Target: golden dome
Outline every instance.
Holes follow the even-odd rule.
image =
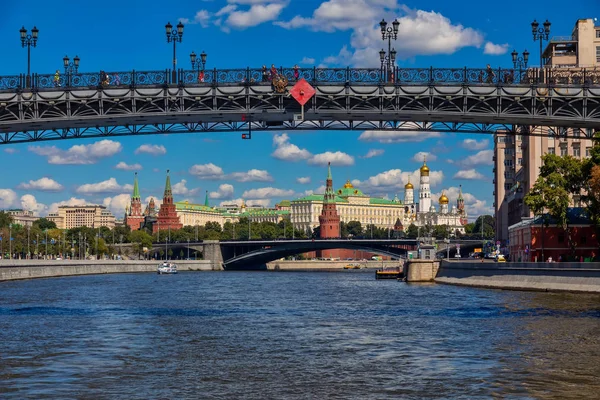
[[[420,172],[421,176],[428,176],[430,171],[430,170],[426,164],[425,161],[423,165],[420,169]]]
[[[409,182],[405,185],[405,189],[414,189],[414,187],[412,183],[411,183],[409,179]]]
[[[442,204],[447,204],[449,203],[449,199],[448,198],[445,194],[446,193],[442,193],[441,197],[439,199],[439,203]]]
[[[344,188],[354,188],[350,181],[348,179],[344,186]]]

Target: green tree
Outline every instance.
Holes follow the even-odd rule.
[[[481,215],[475,221],[472,233],[477,236],[482,237],[482,239],[493,239],[495,236],[495,218],[490,215]],[[483,237],[481,236],[482,230],[482,223],[483,225]]]
[[[135,251],[138,255],[142,254],[144,248],[151,249],[152,245],[152,238],[149,234],[142,230],[137,230],[130,233],[130,240],[133,245]]]
[[[351,221],[346,224],[347,232],[348,230],[348,235],[350,235],[353,237],[359,238],[362,237],[363,233],[363,229],[361,223],[358,221]]]
[[[40,218],[33,222],[33,226],[35,226],[40,227],[38,228],[42,230],[49,229],[56,229],[57,227],[55,223],[56,222],[51,221],[46,218]]]
[[[418,227],[414,224],[411,223],[406,230],[406,238],[415,239],[417,238],[419,233],[418,231]]]
[[[0,228],[8,227],[11,223],[12,225],[13,220],[12,216],[7,213],[4,211],[0,211]]]

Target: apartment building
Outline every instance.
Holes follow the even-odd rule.
[[[59,229],[70,229],[83,226],[87,227],[96,228],[103,226],[113,229],[115,225],[115,216],[103,206],[99,205],[83,205],[81,206],[59,206],[58,211],[48,215],[47,219],[54,222]]]
[[[521,135],[498,131],[495,136],[494,159],[494,205],[496,213],[496,224],[497,240],[508,241],[508,227],[518,223],[523,219],[533,217],[532,212],[523,204],[523,199],[537,180],[542,163],[541,156],[545,154],[569,155],[581,159],[588,157],[593,142],[588,139],[594,132],[577,128],[535,127],[520,127],[520,131],[529,131],[532,135]],[[600,66],[600,28],[593,19],[578,19],[570,36],[552,36],[542,54],[546,68],[552,68],[554,76],[560,80],[560,71],[570,72],[583,68],[587,70]],[[574,199],[573,206],[578,206],[578,199]],[[572,73],[564,76],[573,77]]]

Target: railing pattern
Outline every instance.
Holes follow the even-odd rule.
[[[366,85],[458,85],[536,85],[540,86],[557,85],[577,85],[596,86],[600,85],[600,68],[553,69],[549,68],[510,69],[436,68],[396,68],[390,71],[377,68],[279,68],[276,73],[285,77],[292,83],[302,78],[315,85],[361,84]],[[135,71],[96,73],[56,74],[41,74],[9,76],[0,76],[0,91],[53,89],[125,87],[178,85],[183,86],[242,85],[271,85],[271,72],[260,69],[245,69],[212,69],[201,71],[179,70],[174,75],[170,69],[155,71]]]

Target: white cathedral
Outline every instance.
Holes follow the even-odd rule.
[[[430,186],[430,170],[425,161],[420,169],[419,202],[415,204],[414,187],[410,180],[405,186],[404,207],[405,205],[404,216],[402,223],[406,227],[412,223],[418,227],[441,225],[447,225],[452,232],[465,233],[464,226],[468,221],[461,188],[455,205],[449,208],[449,200],[443,191],[439,199],[439,211],[432,202]]]

